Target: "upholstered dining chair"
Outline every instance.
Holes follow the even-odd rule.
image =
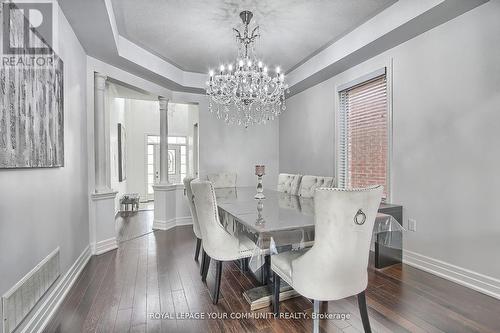
[[[302,197],[311,198],[315,195],[314,194],[316,188],[324,187],[329,188],[333,187],[334,179],[333,177],[327,177],[317,176],[305,175],[301,178],[298,195]]]
[[[194,257],[195,261],[198,261],[199,254],[202,242],[202,237],[200,229],[197,215],[193,199],[193,194],[191,188],[191,182],[196,178],[186,177],[183,181],[186,193],[188,204],[191,214],[193,222],[193,230],[197,240],[196,244],[195,253]]]
[[[219,299],[222,270],[222,263],[225,261],[233,261],[252,257],[252,251],[250,247],[243,246],[238,238],[231,235],[226,231],[219,221],[216,198],[214,188],[211,182],[195,180],[191,182],[191,187],[194,197],[194,201],[203,241],[203,256],[204,254],[202,280],[205,281],[210,263],[210,260],[214,260],[216,264],[216,279],[213,292],[213,303],[217,304]]]
[[[383,186],[377,186],[369,188],[348,190],[335,188],[319,188],[315,190],[314,201],[315,223],[315,240],[312,248],[295,251],[284,252],[271,257],[271,268],[274,273],[273,280],[273,305],[275,314],[279,314],[279,299],[281,278],[301,295],[314,300],[316,310],[320,301],[326,301],[342,299],[350,296],[357,295],[359,308],[365,332],[371,332],[366,305],[365,294],[368,278],[367,270],[370,246],[375,219],[382,198]]]
[[[213,185],[213,187],[217,189],[222,188],[232,188],[236,187],[237,181],[237,174],[232,172],[222,172],[220,173],[213,174],[209,174],[208,173],[207,178]]]
[[[278,177],[278,180],[277,191],[280,192],[296,195],[298,195],[299,188],[302,176],[298,174],[294,174],[280,173]]]

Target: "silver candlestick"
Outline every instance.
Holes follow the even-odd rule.
[[[262,215],[263,209],[263,200],[259,199],[257,204],[257,208],[258,216],[256,221],[256,225],[262,225],[266,222],[265,221]]]
[[[253,197],[256,199],[265,199],[265,195],[263,193],[262,177],[265,173],[265,166],[263,165],[256,165],[255,168],[255,174],[257,175],[258,179],[257,190],[257,194]]]

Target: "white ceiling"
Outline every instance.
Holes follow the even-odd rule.
[[[397,0],[225,0],[214,0],[210,1],[198,0],[112,0],[113,8],[120,34],[140,46],[161,57],[184,70],[203,73],[223,62],[233,61],[236,53],[236,46],[232,28],[241,24],[239,13],[243,10],[250,10],[255,14],[252,22],[260,26],[261,38],[257,45],[257,52],[269,66],[280,65],[285,71],[289,71],[337,39],[341,37],[389,6]]]

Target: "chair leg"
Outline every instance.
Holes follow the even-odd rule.
[[[216,305],[218,303],[220,291],[221,278],[222,272],[222,261],[216,260],[216,277],[214,286],[213,303],[214,304]]]
[[[313,312],[317,315],[320,313],[320,308],[321,302],[317,300],[313,300]],[[317,317],[313,320],[313,333],[319,333],[319,318]]]
[[[205,253],[205,264],[203,273],[202,277],[202,281],[205,282],[206,282],[206,278],[208,273],[209,268],[211,259],[208,255],[208,254]]]
[[[264,262],[260,269],[261,269],[260,276],[262,285],[269,285],[270,275],[270,255],[264,255]]]
[[[249,258],[243,258],[242,261],[243,266],[242,267],[242,271],[244,272],[248,272],[249,268]]]
[[[201,245],[201,241],[203,241],[199,238],[197,238],[197,240],[196,244],[194,260],[197,261],[198,261],[199,254]]]
[[[274,315],[278,317],[280,312],[279,307],[280,289],[281,279],[279,275],[275,273],[273,275],[273,295],[272,299]]]
[[[264,262],[265,267],[265,271],[264,269],[265,274],[265,278],[264,285],[268,285],[270,284],[271,274],[271,259],[270,255],[266,255],[264,259],[265,263]]]
[[[359,309],[365,333],[371,333],[371,329],[367,310],[366,300],[365,295],[365,290],[357,295]]]
[[[200,268],[200,275],[203,276],[204,268],[205,270],[206,259],[206,255],[204,250],[202,247],[201,252],[202,260]]]

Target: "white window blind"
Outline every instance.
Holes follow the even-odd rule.
[[[338,178],[338,186],[345,188],[355,188],[373,185],[384,185],[384,193],[387,198],[388,184],[387,166],[388,152],[388,115],[386,75],[383,74],[364,82],[340,91],[339,122]]]

